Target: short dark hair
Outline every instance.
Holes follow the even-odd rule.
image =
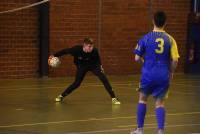
[[[84,43],[93,45],[94,43],[93,39],[89,37],[84,38],[84,42],[83,40]]]
[[[154,15],[154,24],[158,27],[163,27],[165,25],[167,17],[165,13],[166,12],[161,11],[157,11]]]

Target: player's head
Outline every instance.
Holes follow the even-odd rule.
[[[165,26],[167,17],[165,13],[166,12],[161,11],[157,11],[154,15],[154,17],[153,22],[155,26],[159,28],[163,28]]]
[[[92,51],[94,46],[94,42],[92,38],[86,37],[83,42],[83,51],[87,53],[93,52]]]

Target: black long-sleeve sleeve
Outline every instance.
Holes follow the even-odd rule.
[[[101,59],[98,51],[96,48],[96,52],[95,55],[96,53],[94,61],[97,63],[95,64],[102,65],[101,63]]]
[[[95,48],[89,53],[85,53],[83,50],[83,46],[81,45],[76,45],[70,48],[67,48],[57,52],[54,55],[55,57],[59,57],[64,55],[68,55],[69,54],[74,57],[74,63],[79,66],[97,66],[101,65],[101,61],[97,48]]]
[[[74,47],[70,48],[63,49],[59,51],[54,54],[55,57],[58,57],[69,54],[72,55],[74,54],[76,48]]]

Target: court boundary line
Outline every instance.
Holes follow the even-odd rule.
[[[37,86],[39,85],[33,84],[30,85],[29,83],[28,87],[20,87],[17,89],[7,89],[10,88],[17,88],[14,86],[10,86],[12,85],[4,87],[0,87],[0,90],[18,90],[33,89],[38,89]],[[139,80],[135,81],[131,82],[133,81],[121,82],[122,83],[118,82],[113,82],[110,84],[115,85],[126,85],[131,86],[138,85],[139,81],[137,81]],[[83,82],[82,86],[103,86],[102,83],[98,84],[97,82],[93,82],[87,83],[88,82],[84,83]],[[182,86],[188,85],[186,86],[190,87],[200,87],[199,85],[191,85],[180,83],[173,83],[172,81],[171,86],[173,85]],[[48,87],[49,83],[44,83],[46,84],[42,83],[44,84],[40,87],[43,88],[56,88],[51,86]],[[66,85],[61,86],[63,85],[62,84],[58,84],[56,87],[59,88],[61,88]],[[187,81],[189,79],[182,79]],[[68,82],[71,83],[71,81]],[[50,80],[49,82],[51,83]],[[54,83],[53,85],[55,85]],[[196,80],[195,81],[196,83]]]
[[[124,116],[122,117],[113,117],[97,118],[82,119],[80,120],[70,120],[58,121],[44,122],[32,123],[20,124],[4,125],[0,125],[0,128],[6,128],[21,127],[31,126],[44,125],[56,124],[67,123],[85,122],[94,121],[101,121],[110,120],[125,119],[134,119],[137,117],[135,116]],[[170,113],[165,116],[177,116],[192,115],[196,115],[200,114],[200,110],[199,112],[192,112],[176,113]],[[154,117],[156,116],[154,114],[150,114],[145,116],[147,117],[145,118]]]
[[[131,128],[127,128],[125,129],[111,129],[103,130],[91,131],[79,132],[75,132],[65,133],[68,134],[89,134],[102,133],[113,132],[126,131],[130,131],[133,129]],[[200,126],[200,122],[199,124],[185,124],[171,125],[166,125],[165,128],[171,128],[184,127],[199,126]],[[154,129],[158,127],[157,126],[153,126],[151,127],[144,127],[144,130],[150,129]],[[191,134],[199,134],[197,133],[188,133]]]
[[[27,87],[18,87],[20,88],[12,87],[8,87],[10,86],[5,87],[1,87],[0,90],[13,91],[28,90],[36,90],[40,88],[50,88],[48,89],[55,88],[64,88],[67,86],[60,86],[62,85],[55,86],[55,83],[54,86],[45,86],[37,87],[37,85],[35,86],[29,87],[31,86]],[[130,83],[112,83],[112,85],[121,86],[135,86],[138,87],[134,84]],[[101,87],[103,86],[102,82],[101,84],[90,84],[86,83],[80,86],[83,87],[88,87],[92,86]],[[176,86],[185,86],[187,85],[187,87],[198,87],[196,88],[200,87],[200,86],[198,86],[183,84],[173,84],[172,82],[171,86],[175,85]],[[9,89],[9,88],[13,88],[14,89]],[[131,87],[127,87],[125,88],[129,88]],[[136,87],[133,87],[133,88],[134,89]]]

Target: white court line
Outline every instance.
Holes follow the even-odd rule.
[[[126,127],[130,128],[128,127],[134,128],[138,127],[136,126],[138,125],[125,125],[121,126],[117,126],[117,127],[122,128],[128,128]],[[152,126],[157,126],[157,123],[151,123],[149,124],[145,124],[144,123],[145,129],[147,125],[149,127]],[[166,126],[168,123],[165,123]]]
[[[199,95],[200,93],[198,92],[199,93],[195,92],[185,92],[181,91],[183,92],[177,91],[173,91],[169,93],[175,94],[173,93],[178,94],[191,95]]]
[[[94,118],[79,120],[70,120],[60,121],[44,122],[33,123],[21,124],[17,124],[5,125],[1,125],[0,128],[6,128],[21,127],[31,126],[42,125],[60,124],[63,123],[69,123],[84,122],[99,121],[111,120],[126,119],[130,119],[134,118],[135,120],[136,116],[128,116],[126,117],[115,117],[99,118]],[[166,115],[169,116],[177,116],[192,115],[199,115],[200,113],[200,112],[186,112],[184,113],[170,113]],[[155,117],[155,115],[153,114],[151,115],[146,115],[146,118],[153,117]]]
[[[11,91],[26,90],[28,89],[31,90],[42,88],[63,88],[67,87],[67,85],[57,84],[59,85],[53,84],[51,82],[50,83],[55,86],[47,86],[49,85],[48,83],[40,85],[34,84],[30,85],[32,84],[28,85],[28,87],[17,87],[14,85],[7,86],[5,87],[1,86],[0,89]],[[137,81],[128,81],[128,83],[125,83],[113,82],[110,84],[114,85],[118,86],[116,85],[136,86],[138,85],[139,81],[135,82]],[[97,82],[92,82],[88,83],[83,83],[82,87],[93,86],[103,86],[103,84],[102,83],[98,84],[95,83]],[[180,84],[173,82],[172,81],[171,85],[183,86],[192,87],[200,87],[200,85],[195,85],[181,84],[180,82]],[[68,83],[67,81],[66,83]]]
[[[45,81],[42,85],[37,85],[38,82],[37,82],[34,84],[29,84],[28,87],[18,87],[18,91],[19,90],[22,89],[20,90],[29,89],[33,89],[44,88],[48,88],[49,82],[50,83],[52,84],[52,82],[51,81],[47,82],[49,81]],[[120,83],[121,82],[111,82],[112,85],[127,85],[129,86],[138,85],[139,81],[134,81],[134,80],[132,81],[128,81]],[[191,87],[200,87],[200,86],[196,85],[197,86],[193,85],[183,84],[182,83],[178,84],[177,81],[174,81],[170,84],[173,85],[179,85],[177,86],[181,85],[186,86],[184,85]],[[90,83],[86,82],[88,83],[82,83],[86,85],[90,84],[88,85],[93,86],[100,86],[103,84],[99,83],[101,84],[95,84],[98,82],[88,82]],[[16,88],[17,88],[15,85],[10,85],[5,87],[1,86],[0,89]],[[58,88],[58,87],[62,87],[62,84],[57,84],[59,85],[54,84],[53,85]],[[71,83],[71,81],[66,81],[68,82],[63,82],[66,83]],[[63,85],[63,87],[66,86],[68,85]],[[50,88],[55,88],[53,87],[49,87]],[[185,79],[186,81],[187,83],[187,79]],[[13,90],[17,90],[17,89],[13,89]],[[191,80],[190,81],[191,83]]]
[[[35,90],[43,88],[44,89],[48,89],[46,88],[50,89],[52,88],[56,89],[60,88],[64,88],[68,87],[64,85],[62,87],[61,85],[55,86],[55,83],[54,86],[40,86],[36,85],[31,87],[32,86],[26,87],[8,87],[10,86],[4,87],[0,87],[1,90],[12,91],[27,90]],[[134,86],[132,87],[125,87],[128,88],[134,89],[135,85],[137,88],[136,84],[137,85],[139,84],[127,83],[112,83],[112,85],[117,86],[124,86],[122,87],[129,86]],[[97,86],[102,87],[103,85],[102,83],[98,84],[86,84],[88,83],[81,85],[81,87],[87,87],[94,86],[99,87]],[[181,86],[194,87],[200,87],[200,85],[198,86],[189,85],[185,84],[171,84],[172,85],[176,85],[180,86],[181,85]],[[188,94],[192,94],[190,93],[188,92]]]
[[[136,125],[122,125],[124,126],[120,125],[122,126],[118,126],[116,127],[123,128],[130,127],[134,128],[138,126]],[[155,123],[152,123],[148,124],[143,124],[146,126],[154,126],[158,124]],[[165,124],[167,124],[166,122]]]
[[[18,87],[20,88],[12,87],[12,89],[8,89],[11,87],[1,88],[3,87],[0,88],[1,90],[12,91],[27,90],[27,89],[32,90],[34,90],[44,88],[44,89],[47,88],[51,89],[52,88],[56,89],[60,88],[64,88],[68,87],[66,85],[64,86],[59,86],[61,85],[57,86],[53,85],[55,86],[37,86],[37,85],[34,87],[20,87],[22,88]],[[84,84],[80,86],[83,87],[88,87],[93,86],[98,87],[102,87],[105,85],[101,84]],[[132,86],[131,82],[130,84],[116,83],[117,84],[113,84],[111,85],[122,86]]]
[[[29,84],[22,84],[20,85],[25,85],[25,86],[20,88],[25,88],[26,85],[28,87],[41,87],[39,86],[44,87],[51,85],[60,86],[69,84],[73,82],[74,81],[69,81],[57,82],[53,82],[49,81],[48,83],[44,82],[45,83],[41,82],[37,82]],[[2,85],[0,88],[8,88],[6,87],[11,88],[16,88],[14,87],[19,86],[19,84],[18,84],[14,83],[16,84]],[[82,82],[82,84],[97,84],[102,82]],[[115,82],[117,83],[112,83],[115,84],[126,84],[130,82]]]
[[[173,93],[177,94],[181,94],[190,95],[195,95],[200,94],[198,91],[198,93],[196,92],[187,92],[189,91],[185,92],[183,91],[179,91],[175,90],[177,91],[173,90],[173,91],[169,93],[171,93],[175,94]],[[117,86],[121,88],[131,89],[135,90],[134,87],[126,87],[121,85]]]
[[[172,83],[171,85],[181,86],[194,87],[200,87],[200,85],[192,85],[184,84]]]
[[[89,134],[102,133],[114,132],[125,131],[130,131],[130,129],[108,129],[110,130],[105,130],[91,131],[83,132],[79,132],[65,133],[68,134]]]
[[[103,130],[91,131],[83,132],[79,132],[65,133],[68,134],[89,134],[104,133],[112,132],[127,131],[131,131],[131,128],[127,129],[129,128],[125,129],[111,129]],[[200,126],[200,124],[180,124],[178,125],[166,125],[165,128],[169,128],[184,127],[199,126]],[[156,126],[152,126],[154,127],[144,127],[145,131],[147,129],[153,129],[158,127]]]

